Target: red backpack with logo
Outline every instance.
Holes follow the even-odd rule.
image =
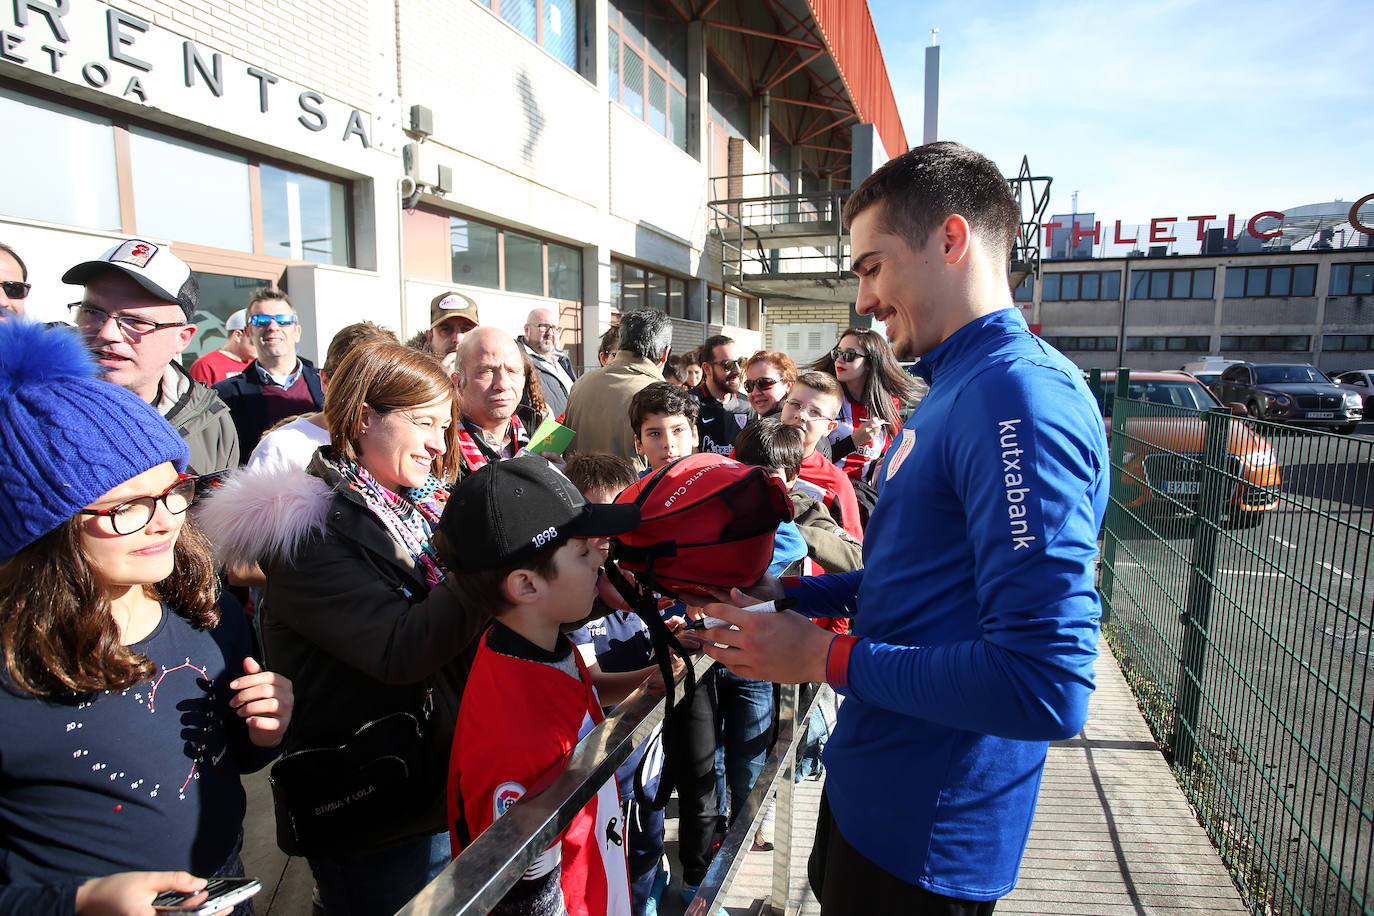
[[[771,560],[777,526],[793,517],[786,486],[763,470],[717,454],[703,453],[680,458],[641,479],[618,495],[615,502],[639,505],[642,519],[633,531],[611,539],[610,560],[605,567],[607,577],[646,626],[665,685],[674,683],[669,649],[686,659],[687,655],[658,612],[656,593],[711,595],[711,588],[748,587],[764,576]],[[666,691],[664,728],[665,756],[672,760],[685,751],[677,747],[681,732],[670,725],[675,711],[674,690]],[[665,807],[674,782],[663,778],[654,797],[646,795],[639,768],[635,775],[635,794],[640,803],[654,811]],[[684,676],[683,704],[687,702],[696,684],[690,663]],[[635,574],[633,582],[620,572],[622,568]]]
[[[748,587],[763,577],[771,560],[778,524],[792,519],[792,508],[785,485],[762,468],[746,465],[719,454],[701,453],[681,458],[650,474],[622,492],[614,502],[638,505],[642,519],[633,531],[612,539],[611,558],[656,591],[710,596],[712,588]]]

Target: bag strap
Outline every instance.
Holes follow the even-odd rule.
[[[675,753],[671,737],[676,732],[672,726],[675,710],[675,680],[672,673],[671,650],[675,650],[686,660],[687,654],[679,641],[662,620],[652,586],[653,580],[652,557],[645,573],[632,584],[618,567],[615,561],[617,545],[612,544],[612,553],[604,567],[608,579],[626,601],[631,610],[644,622],[649,634],[656,661],[666,689],[663,730],[664,738],[664,773],[670,772],[668,758]],[[660,810],[666,806],[672,791],[672,779],[661,779],[656,793],[650,798],[644,788],[641,767],[636,769],[634,781],[635,795],[640,804],[652,811]],[[683,704],[689,703],[696,688],[696,679],[693,667],[688,663],[684,681]]]

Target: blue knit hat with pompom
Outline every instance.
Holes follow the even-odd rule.
[[[132,392],[96,377],[96,367],[78,335],[70,329],[14,319],[0,322],[0,559],[9,557],[58,526],[114,487],[162,463],[171,462],[182,472],[188,460],[188,446],[156,410]]]

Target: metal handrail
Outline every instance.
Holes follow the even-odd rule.
[[[521,799],[482,833],[455,860],[400,911],[397,916],[475,916],[488,913],[518,881],[539,854],[556,840],[577,814],[664,719],[666,691],[660,683],[648,682],[636,690],[578,744],[560,776],[544,791]],[[785,902],[790,879],[791,813],[795,751],[805,728],[798,728],[827,688],[823,687],[799,715],[798,685],[784,685],[781,689],[777,737],[751,793],[729,829],[695,897],[686,911],[687,915],[711,913],[715,902],[737,874],[745,838],[752,836],[776,781],[778,789],[778,816],[775,837],[773,899]],[[703,655],[693,665],[699,682],[715,663]],[[682,682],[674,685],[675,699],[681,700]]]
[[[562,772],[546,790],[519,800],[481,834],[429,884],[399,912],[397,916],[475,916],[488,913],[519,880],[538,855],[552,843],[638,746],[647,741],[664,717],[666,689],[655,677],[643,684],[579,742]],[[693,663],[699,681],[715,662],[704,655]],[[675,698],[680,701],[684,683],[674,684]]]

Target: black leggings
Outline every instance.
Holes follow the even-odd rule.
[[[874,914],[901,914],[905,916],[991,916],[996,901],[971,901],[936,894],[900,879],[875,864],[850,845],[841,834],[830,810],[827,795],[822,795],[813,849],[808,861],[808,875],[812,890],[821,905],[822,916],[870,916]]]

